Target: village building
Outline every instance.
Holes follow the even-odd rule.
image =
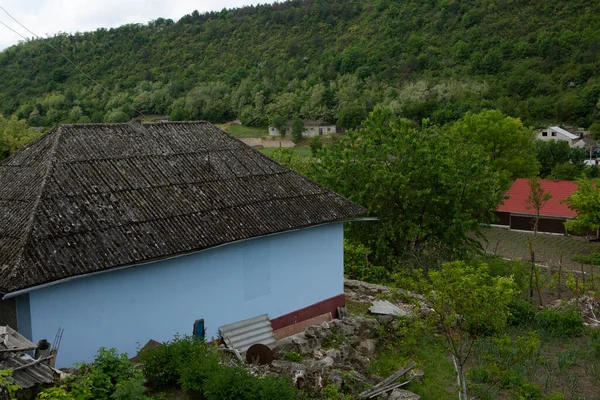
[[[66,367],[76,362],[92,360],[100,346],[135,355],[138,346],[153,340],[160,342],[171,340],[177,334],[217,338],[218,327],[267,314],[274,331],[328,313],[335,314],[337,308],[345,305],[343,282],[343,222],[365,212],[362,207],[278,164],[207,122],[59,125],[0,163],[0,286],[3,323],[16,327],[19,333],[34,343],[44,338],[52,342],[59,331],[63,335],[55,366]]]
[[[540,218],[538,226],[538,232],[557,233],[567,234],[564,222],[577,216],[576,212],[570,209],[563,201],[575,191],[579,188],[573,181],[559,180],[540,180],[541,187],[545,192],[549,192],[552,196],[543,206],[540,211]],[[506,197],[499,206],[495,213],[498,218],[497,225],[517,230],[533,231],[535,210],[528,206],[527,199],[531,192],[528,179],[524,178],[518,178],[504,195]]]
[[[305,129],[302,135],[304,137],[309,137],[326,135],[335,134],[339,128],[335,125],[322,120],[310,120],[308,121],[304,121],[304,127]],[[269,130],[269,136],[281,136],[280,131],[276,128],[270,125]],[[288,122],[286,130],[286,136],[291,136],[291,122]]]
[[[552,126],[542,130],[537,133],[536,139],[546,141],[550,140],[559,141],[567,141],[572,148],[581,138],[581,134],[575,134],[557,126]]]

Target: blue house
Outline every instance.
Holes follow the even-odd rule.
[[[56,362],[58,368],[93,359],[98,347],[114,348],[132,355],[149,340],[168,341],[177,333],[191,335],[195,321],[203,320],[207,338],[216,337],[219,326],[268,313],[274,330],[335,310],[346,303],[343,293],[343,221],[365,212],[363,208],[284,167],[206,122],[149,124],[94,124],[57,126],[0,164],[0,324],[10,324],[34,343],[43,338],[52,342],[60,328],[64,331]]]

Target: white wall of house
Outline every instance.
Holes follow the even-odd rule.
[[[336,125],[325,125],[321,126],[305,126],[305,130],[302,136],[305,137],[309,137],[323,135],[328,135],[336,133]],[[279,130],[273,127],[269,127],[269,136],[280,136]],[[289,136],[291,135],[291,128],[286,128],[286,135]]]
[[[550,127],[543,129],[537,133],[537,139],[540,140],[547,141],[551,140],[558,141],[567,141],[569,144],[569,146],[573,146],[579,139],[579,136],[566,131],[557,127]]]

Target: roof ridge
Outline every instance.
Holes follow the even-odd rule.
[[[49,136],[55,134],[54,142],[50,151],[50,155],[46,163],[46,169],[41,182],[39,192],[35,199],[29,219],[26,226],[25,231],[21,240],[19,252],[14,266],[16,267],[21,263],[27,242],[29,241],[35,220],[38,213],[40,203],[44,193],[46,186],[47,179],[53,169],[56,156],[56,152],[61,136],[62,131],[60,127],[56,127],[46,133]],[[14,268],[9,276],[16,272],[18,268]]]

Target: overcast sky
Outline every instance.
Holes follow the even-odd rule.
[[[198,1],[186,0],[14,0],[0,0],[0,5],[25,26],[38,35],[44,37],[60,32],[66,32],[71,33],[89,31],[102,27],[110,28],[129,23],[144,23],[159,18],[170,18],[176,21],[184,15],[196,10],[201,13],[205,11],[218,11],[224,8],[234,8],[252,4],[265,3],[269,1],[239,0],[204,0]],[[18,43],[22,38],[0,24],[0,50]],[[32,36],[0,9],[0,21],[6,24],[28,38]]]

